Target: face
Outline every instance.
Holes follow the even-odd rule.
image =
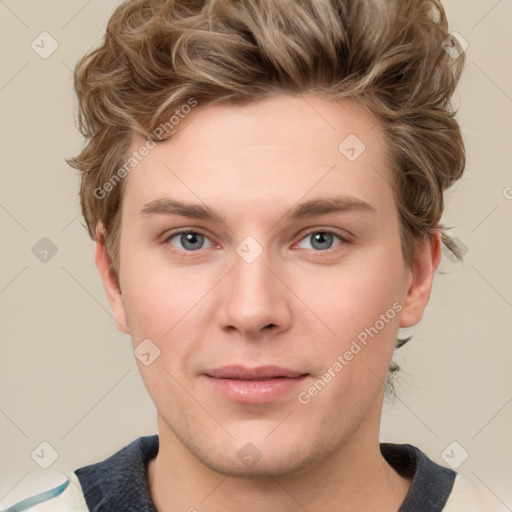
[[[383,389],[398,329],[418,323],[428,299],[437,252],[430,245],[420,250],[415,266],[407,268],[402,258],[399,221],[393,193],[386,144],[376,120],[361,106],[311,97],[277,96],[243,106],[224,103],[192,111],[169,141],[158,144],[125,179],[120,240],[120,289],[109,271],[103,245],[98,243],[97,262],[119,326],[131,335],[134,349],[145,354],[137,363],[159,415],[160,439],[176,440],[211,469],[230,475],[258,477],[299,474],[357,442],[377,439]],[[134,150],[145,142],[140,138],[133,143]]]

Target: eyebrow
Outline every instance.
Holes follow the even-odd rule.
[[[339,213],[359,211],[376,214],[375,208],[368,203],[356,198],[345,196],[337,196],[335,197],[320,198],[304,202],[292,207],[283,217],[289,220],[306,218],[333,213]],[[140,213],[144,215],[177,215],[190,218],[210,220],[225,223],[225,218],[207,206],[200,204],[185,203],[171,198],[162,198],[146,203],[141,210]]]

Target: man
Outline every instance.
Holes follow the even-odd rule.
[[[437,0],[242,0],[130,0],[120,5],[110,19],[102,46],[80,60],[74,82],[80,105],[80,127],[88,145],[69,164],[82,171],[81,206],[91,235],[96,241],[96,263],[120,331],[130,335],[143,380],[157,410],[158,435],[140,438],[104,461],[76,470],[72,480],[11,510],[176,511],[420,511],[487,510],[460,475],[435,463],[414,446],[379,443],[379,425],[384,393],[395,368],[391,361],[399,329],[417,325],[428,302],[443,243],[459,257],[458,249],[442,227],[443,192],[462,175],[465,161],[461,134],[449,101],[460,75],[464,57],[445,51],[447,41],[452,45],[443,8]]]

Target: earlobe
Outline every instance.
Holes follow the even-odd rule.
[[[410,284],[403,301],[399,327],[404,328],[411,327],[419,323],[430,298],[431,291],[435,272],[440,262],[441,256],[441,241],[440,234],[436,232],[424,241],[417,249],[415,260],[412,266],[409,270],[408,276]]]
[[[114,314],[116,328],[122,333],[129,334],[121,291],[117,275],[112,267],[106,250],[104,232],[100,223],[96,231],[96,251],[95,258],[96,266],[101,277],[106,294]]]

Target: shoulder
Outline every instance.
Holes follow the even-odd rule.
[[[380,443],[381,452],[386,460],[401,476],[411,479],[411,487],[399,511],[407,512],[419,510],[436,512],[443,509],[446,504],[453,489],[456,473],[451,469],[442,466],[434,462],[423,452],[415,446],[408,444]]]
[[[390,465],[401,475],[412,479],[412,484],[400,511],[405,512],[420,510],[424,511],[463,512],[507,512],[511,510],[506,507],[500,507],[499,501],[484,488],[479,488],[464,476],[449,468],[439,465],[431,459],[420,449],[410,444],[403,444],[381,443],[381,453]]]
[[[89,512],[79,481],[75,474],[71,473],[69,477],[61,473],[57,474],[48,474],[31,478],[26,481],[17,492],[17,497],[21,494],[27,497],[16,502],[4,500],[0,505],[0,512],[22,512],[26,511],[35,512]]]
[[[498,499],[483,490],[478,489],[473,483],[460,473],[457,473],[452,492],[450,495],[443,512],[506,512],[511,509],[499,503]]]
[[[129,481],[142,475],[145,477],[145,468],[149,460],[156,456],[158,451],[159,443],[158,435],[139,437],[101,462],[97,462],[75,470],[75,472],[84,488],[90,485],[99,484],[103,481],[112,483]]]
[[[128,505],[123,510],[128,510],[133,503],[140,503],[139,511],[153,510],[146,481],[146,466],[148,461],[155,456],[158,450],[158,435],[140,437],[102,461],[80,468],[69,474],[54,472],[47,472],[31,475],[26,478],[0,502],[0,512],[89,512],[97,509],[101,503],[101,510],[118,510],[118,505]]]
[[[104,510],[108,511],[121,510],[135,510],[142,512],[157,512],[151,499],[147,476],[147,466],[150,460],[156,456],[159,448],[159,440],[158,435],[140,437],[104,460],[75,470],[76,475],[80,481],[81,487],[87,504],[91,510]]]

